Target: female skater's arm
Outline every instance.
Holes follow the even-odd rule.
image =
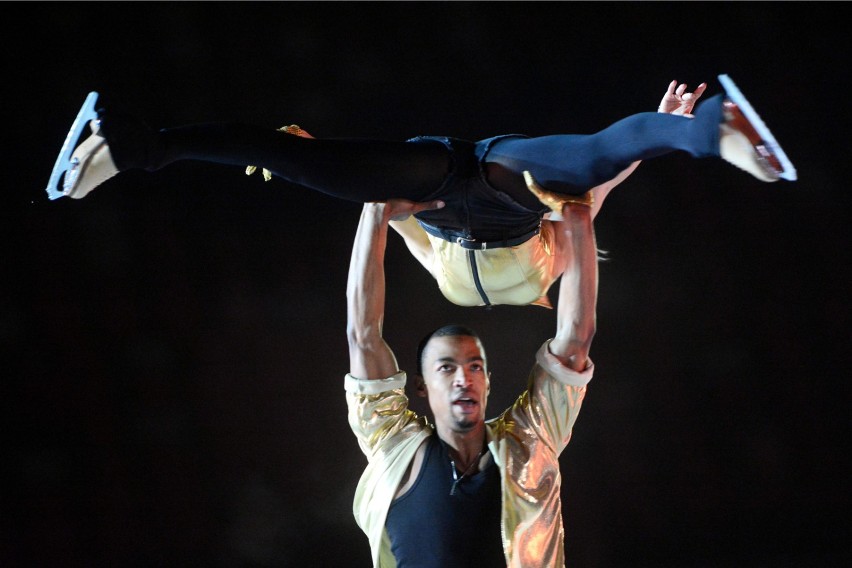
[[[412,215],[404,220],[391,220],[389,224],[404,240],[407,247],[416,260],[428,270],[432,275],[432,270],[434,258],[434,252],[430,241],[426,232]]]
[[[679,84],[675,79],[669,85],[658,107],[658,112],[690,117],[695,104],[707,87],[706,83],[700,83],[694,92],[687,92],[687,84],[683,83]],[[636,161],[611,180],[593,188],[594,203],[591,212],[592,220],[596,217],[605,199],[610,191],[632,174],[642,161]]]

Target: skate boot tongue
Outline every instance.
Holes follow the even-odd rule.
[[[67,170],[63,184],[63,195],[76,199],[82,198],[104,182],[116,175],[119,171],[114,162],[105,138],[99,132],[99,121],[93,119],[90,123],[92,135],[76,148],[70,159],[70,168]]]

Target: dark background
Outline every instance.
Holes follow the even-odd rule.
[[[715,76],[728,72],[777,136],[799,171],[799,182],[762,183],[719,160],[696,160],[677,153],[644,164],[610,196],[596,224],[599,247],[610,252],[601,268],[598,331],[591,353],[597,368],[571,443],[561,457],[567,561],[572,568],[841,566],[850,560],[849,437],[850,328],[849,43],[842,3],[733,2],[539,3],[476,2],[228,3],[22,3],[2,17],[4,117],[2,223],[0,227],[3,473],[0,566],[370,566],[368,542],[352,518],[351,502],[364,462],[346,422],[342,381],[348,365],[345,331],[345,279],[360,207],[231,166],[182,161],[156,173],[127,172],[82,200],[47,200],[44,189],[61,143],[86,94],[93,89],[133,107],[155,127],[226,119],[276,127],[296,122],[317,136],[403,139],[423,133],[478,139],[504,133],[593,132],[630,113],[655,109],[669,81],[710,82],[707,98],[721,90]],[[416,342],[428,329],[456,320],[481,331],[494,378],[489,417],[498,414],[522,389],[536,349],[553,334],[556,313],[537,307],[458,308],[444,298],[394,234],[389,243],[386,336],[405,370],[413,371]]]

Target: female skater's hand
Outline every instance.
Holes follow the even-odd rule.
[[[667,90],[658,108],[658,112],[693,117],[691,113],[696,102],[707,88],[707,83],[700,83],[694,92],[686,92],[687,84],[680,84],[674,79],[669,85]]]

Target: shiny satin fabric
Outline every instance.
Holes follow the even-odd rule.
[[[528,378],[528,388],[504,414],[485,423],[488,447],[501,473],[503,504],[501,526],[503,546],[509,568],[564,567],[564,531],[561,513],[559,456],[569,441],[586,392],[586,386],[593,376],[593,365],[579,373],[562,365],[548,350],[549,340],[538,351],[535,364]],[[357,486],[353,509],[356,521],[369,539],[374,567],[379,568],[394,568],[396,564],[384,526],[387,512],[401,479],[420,445],[434,430],[427,420],[408,409],[408,400],[404,393],[405,373],[401,372],[384,380],[363,380],[347,375],[345,381],[349,424],[369,462]]]
[[[553,226],[549,221],[543,221],[540,233],[518,246],[469,251],[452,242],[427,234],[435,255],[433,266],[430,270],[444,296],[453,303],[462,306],[481,306],[486,305],[476,287],[477,278],[491,305],[537,305],[548,308],[553,308],[546,293],[561,273],[564,266],[559,265]],[[471,252],[476,263],[476,276],[470,263]]]

